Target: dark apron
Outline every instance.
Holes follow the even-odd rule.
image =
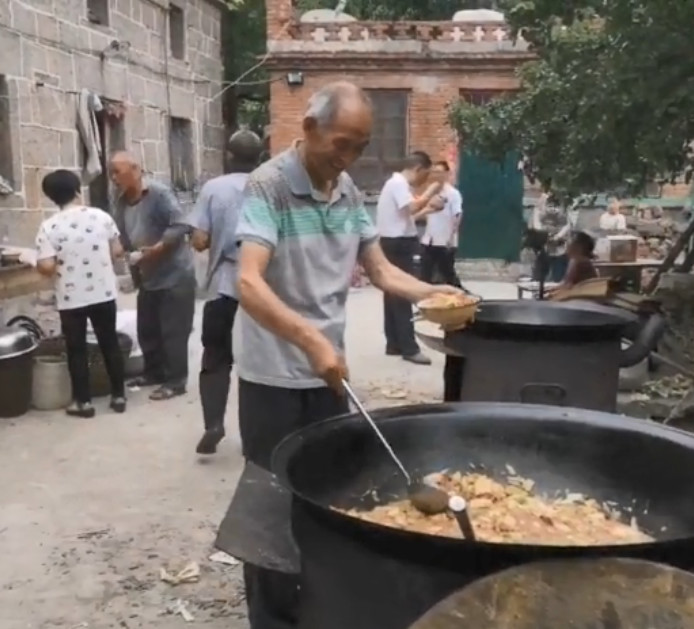
[[[300,570],[299,554],[291,532],[292,494],[282,487],[269,470],[272,451],[286,436],[303,427],[349,411],[346,399],[341,399],[327,388],[295,390],[266,386],[239,380],[239,425],[246,463],[231,503],[219,529],[215,547],[248,564],[289,574],[298,574]]]
[[[291,493],[279,485],[272,473],[247,460],[232,500],[218,531],[215,547],[246,563],[289,574],[300,574],[300,562],[299,553],[291,533]]]

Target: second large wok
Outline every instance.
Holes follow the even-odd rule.
[[[601,501],[616,503],[627,519],[635,516],[640,526],[656,539],[654,543],[620,547],[565,548],[544,546],[549,556],[573,555],[584,552],[642,556],[660,560],[659,553],[688,548],[694,541],[694,436],[665,427],[606,413],[519,404],[479,403],[404,407],[377,411],[374,417],[408,469],[419,475],[448,469],[466,471],[471,464],[496,478],[505,475],[510,464],[518,475],[534,480],[537,493],[577,492]],[[328,524],[368,543],[372,540],[404,548],[427,549],[423,555],[443,561],[460,545],[497,546],[500,552],[525,554],[528,548],[444,538],[396,530],[365,522],[338,512],[334,508],[368,507],[404,496],[404,483],[369,428],[359,416],[348,415],[311,426],[288,437],[276,450],[273,470],[301,504]]]

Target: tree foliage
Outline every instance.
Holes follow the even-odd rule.
[[[694,20],[694,0],[505,0],[509,24],[516,35],[521,33],[539,57],[520,69],[521,91],[478,108],[462,102],[452,107],[451,120],[469,148],[497,160],[509,150],[520,150],[525,156],[527,174],[565,198],[612,189],[639,193],[648,182],[692,175],[693,156],[690,144],[694,138],[694,59],[690,34]]]

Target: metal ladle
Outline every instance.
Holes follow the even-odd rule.
[[[373,419],[365,408],[348,382],[344,379],[342,383],[345,391],[361,415],[368,423],[407,482],[408,496],[411,504],[424,515],[435,515],[449,510],[450,495],[446,492],[423,482],[414,482],[412,477],[406,469]]]

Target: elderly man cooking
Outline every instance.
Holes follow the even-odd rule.
[[[236,239],[241,242],[238,286],[241,308],[238,319],[240,347],[238,354],[239,392],[239,422],[244,455],[248,461],[268,470],[273,449],[286,435],[303,426],[347,411],[341,380],[349,376],[345,361],[345,307],[353,268],[359,260],[375,287],[414,302],[438,292],[459,292],[450,286],[437,287],[421,282],[391,264],[384,255],[358,189],[345,171],[362,153],[370,141],[372,113],[366,94],[352,83],[339,82],[324,87],[312,97],[303,120],[303,138],[250,174]],[[297,577],[247,564],[244,569],[251,629],[285,629],[297,626],[299,589]]]
[[[159,385],[149,398],[153,400],[164,400],[185,393],[188,374],[188,341],[192,328],[195,304],[195,278],[192,252],[185,239],[190,227],[184,223],[183,213],[173,192],[162,183],[146,180],[137,161],[129,153],[119,152],[112,157],[109,174],[120,192],[115,204],[115,217],[124,247],[128,252],[134,279],[139,289],[137,300],[137,319],[138,341],[142,350],[145,364],[143,376],[131,383],[137,386]]]

